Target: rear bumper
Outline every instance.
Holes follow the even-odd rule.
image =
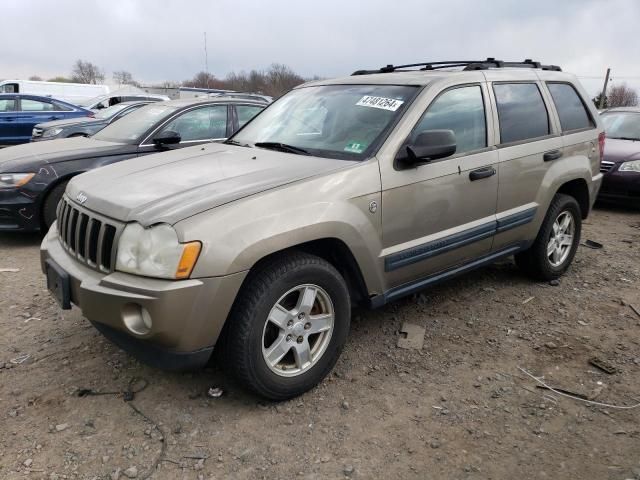
[[[175,281],[148,278],[117,272],[106,274],[94,270],[75,260],[59,242],[56,224],[54,224],[40,246],[43,271],[47,261],[52,262],[68,275],[70,300],[96,328],[117,345],[145,363],[168,370],[182,370],[196,368],[205,364],[210,356],[246,273],[242,272],[228,276]],[[130,325],[142,325],[143,318],[151,319],[151,327],[143,333],[136,333]]]

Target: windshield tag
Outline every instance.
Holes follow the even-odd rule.
[[[347,144],[343,150],[347,152],[354,153],[359,153],[357,154],[364,152],[366,149],[366,144],[360,142],[356,142],[352,141]]]
[[[377,108],[392,111],[397,111],[404,102],[404,101],[394,99],[390,98],[371,96],[364,96],[355,104],[358,106]]]

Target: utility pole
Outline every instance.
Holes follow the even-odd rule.
[[[603,89],[601,94],[598,109],[603,109],[604,108],[604,104],[606,97],[607,88],[609,80],[610,74],[610,68],[607,68],[604,84]]]
[[[204,43],[205,63],[205,70],[206,76],[207,88],[209,88],[209,81],[208,60],[207,45],[206,30],[204,33]],[[608,75],[607,73],[607,77],[608,79]]]

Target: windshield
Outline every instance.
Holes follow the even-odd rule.
[[[130,106],[125,104],[117,104],[110,107],[101,110],[94,115],[94,118],[101,119],[108,119]]]
[[[102,96],[94,97],[88,99],[83,102],[78,103],[79,106],[87,108],[91,108],[93,105],[105,100],[109,98],[109,96],[107,95],[100,95]]]
[[[303,87],[292,91],[267,108],[230,139],[229,143],[282,150],[292,153],[307,154],[330,158],[363,159],[371,155],[377,148],[394,122],[402,113],[418,91],[418,87],[386,85],[332,85],[326,86]]]
[[[104,128],[93,136],[94,139],[112,142],[123,143],[136,143],[142,140],[142,136],[150,129],[166,117],[176,110],[176,107],[157,104],[151,104],[140,108]]]
[[[613,112],[609,113],[604,113],[601,117],[605,126],[606,137],[613,138],[635,140],[640,140],[640,113],[630,112]]]

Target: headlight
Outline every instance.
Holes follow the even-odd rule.
[[[126,225],[119,239],[117,250],[116,270],[129,273],[152,277],[174,279],[183,279],[189,277],[197,260],[201,247],[201,243],[197,241],[181,244],[174,229],[166,223],[146,228],[137,223],[131,223]]]
[[[51,137],[56,136],[62,132],[63,128],[52,128],[44,131],[42,137]]]
[[[640,160],[635,160],[633,161],[625,162],[619,167],[619,171],[623,171],[640,172]]]
[[[33,173],[0,173],[0,188],[6,188],[19,187],[24,185],[32,179],[36,175]]]

